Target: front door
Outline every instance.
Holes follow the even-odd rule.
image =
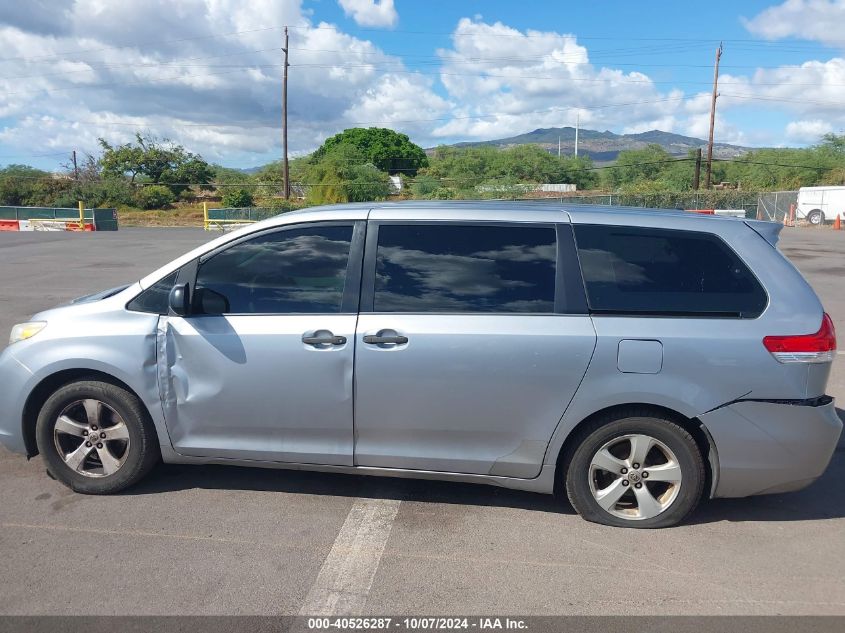
[[[162,317],[159,332],[159,382],[170,438],[177,453],[195,456],[341,465],[352,465],[353,417],[352,370],[363,222],[305,224],[266,231],[238,241],[202,257],[197,264],[191,315]]]
[[[356,333],[355,465],[495,475],[528,478],[538,476],[550,438],[582,379],[595,346],[596,336],[587,310],[570,227],[531,224],[388,222],[371,222],[368,231],[361,313]]]

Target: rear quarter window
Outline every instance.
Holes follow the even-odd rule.
[[[759,282],[739,256],[719,237],[708,233],[651,228],[598,225],[576,225],[575,232],[578,252],[591,311],[601,313],[755,318],[761,314],[767,303],[767,295]]]

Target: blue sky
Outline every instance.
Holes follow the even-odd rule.
[[[137,129],[175,140],[217,163],[247,167],[278,158],[281,27],[291,25],[290,140],[293,154],[311,151],[327,136],[357,124],[382,125],[406,132],[421,145],[504,137],[542,127],[572,125],[579,116],[584,127],[624,133],[658,129],[701,137],[706,135],[714,50],[724,40],[716,141],[758,146],[804,145],[816,142],[822,133],[844,131],[845,38],[836,26],[845,23],[845,0],[804,0],[691,3],[674,1],[622,2],[399,0],[135,0],[37,0],[0,6],[0,163],[25,163],[56,170],[72,150],[96,153],[99,136],[115,143],[128,141]]]

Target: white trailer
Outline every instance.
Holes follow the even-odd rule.
[[[817,187],[803,187],[799,189],[795,218],[800,219],[806,219],[811,225],[820,225],[826,221],[834,221],[837,215],[841,215],[845,220],[845,186],[821,186]]]

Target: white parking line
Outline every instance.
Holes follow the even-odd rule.
[[[362,613],[401,501],[388,499],[356,499],[299,612],[299,616],[316,615],[358,615]]]

